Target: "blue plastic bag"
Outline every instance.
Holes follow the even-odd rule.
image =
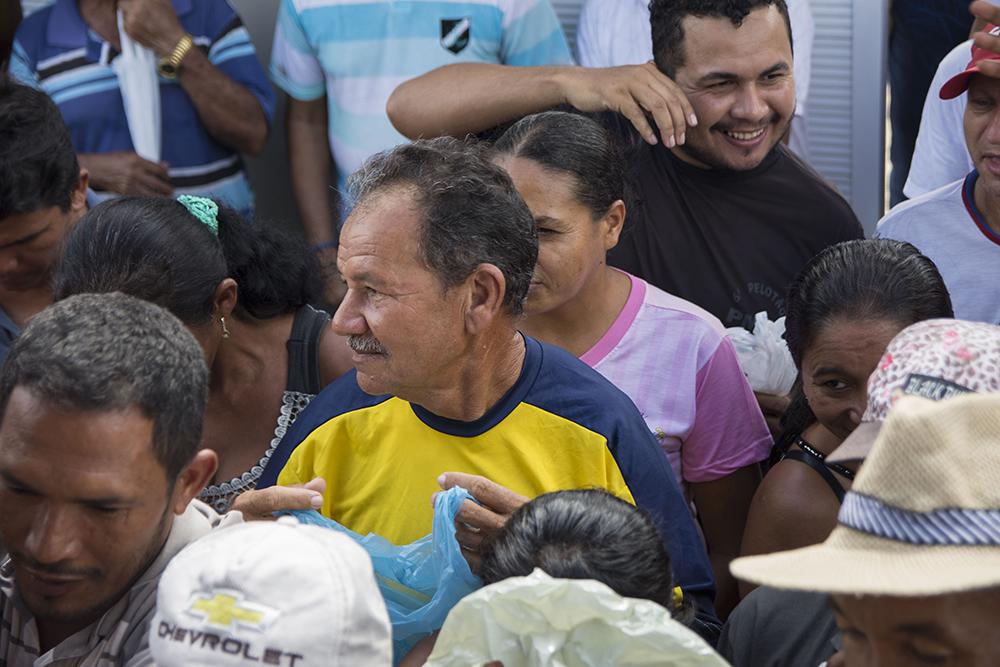
[[[463,502],[474,498],[464,489],[457,487],[437,494],[431,534],[408,545],[398,546],[375,534],[363,536],[314,511],[289,512],[300,522],[338,530],[356,540],[371,556],[377,582],[385,600],[393,630],[394,658],[397,664],[420,639],[441,628],[448,613],[463,597],[482,586],[481,581],[470,570],[455,536],[455,518]]]

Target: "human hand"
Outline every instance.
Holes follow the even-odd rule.
[[[456,516],[456,538],[472,571],[478,572],[481,562],[480,551],[485,542],[493,538],[505,524],[511,514],[530,499],[514,492],[481,476],[463,473],[449,472],[441,475],[437,480],[440,487],[445,490],[458,486],[467,490],[479,502],[465,501]]]
[[[675,82],[659,71],[652,61],[642,65],[602,68],[566,68],[559,79],[565,101],[577,109],[586,112],[615,111],[625,116],[648,143],[657,144],[657,138],[646,117],[646,112],[650,112],[667,147],[684,144],[686,127],[697,125],[698,120],[688,99]]]
[[[186,33],[179,21],[170,0],[118,0],[118,7],[122,10],[123,26],[128,35],[141,44],[153,50],[159,58],[169,55]]]
[[[322,506],[326,483],[323,478],[315,478],[304,485],[288,486],[275,486],[264,489],[256,489],[245,492],[235,499],[231,509],[242,513],[245,521],[266,520],[275,520],[274,512],[300,510],[319,510]]]
[[[755,396],[772,435],[775,438],[780,431],[780,421],[790,405],[791,399],[786,395],[778,395],[755,392]]]
[[[996,25],[1000,24],[1000,7],[985,0],[977,0],[970,5],[970,12],[978,18],[988,23]],[[973,37],[975,46],[1000,54],[1000,38],[985,32],[976,32]],[[1000,78],[1000,61],[984,60],[978,63],[979,71],[983,74],[995,78]]]
[[[133,152],[124,151],[120,152],[79,154],[80,165],[88,170],[91,182],[95,187],[124,195],[169,196],[173,191],[165,162],[156,163],[146,160]]]

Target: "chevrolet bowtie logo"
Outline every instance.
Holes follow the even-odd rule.
[[[210,596],[204,593],[196,595],[189,607],[187,612],[199,617],[208,624],[220,628],[229,628],[237,626],[242,626],[254,629],[263,629],[271,610],[262,606],[245,602],[236,595],[217,592]]]

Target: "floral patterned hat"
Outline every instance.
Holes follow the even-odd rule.
[[[828,458],[829,462],[856,460],[866,458],[891,408],[901,396],[912,395],[937,401],[967,393],[1000,393],[1000,326],[950,319],[936,319],[916,323],[901,331],[891,342],[868,382],[867,408],[857,429]]]

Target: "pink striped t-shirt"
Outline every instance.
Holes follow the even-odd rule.
[[[718,319],[692,303],[671,295],[628,273],[631,280],[631,293],[619,316],[602,338],[580,358],[600,373],[630,397],[637,406],[665,452],[680,484],[713,481],[768,457],[772,440],[753,393],[739,365],[736,354]]]

